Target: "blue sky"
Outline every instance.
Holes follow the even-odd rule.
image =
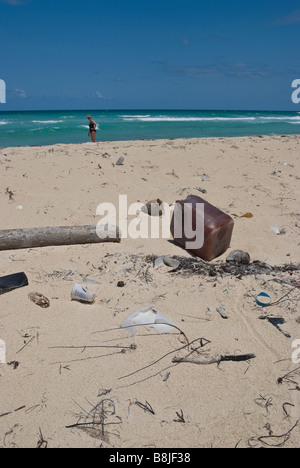
[[[299,0],[58,0],[0,0],[0,41],[1,47],[0,76],[7,84],[7,104],[0,104],[0,110],[65,109],[168,109],[300,110],[300,105],[293,104],[291,98],[293,80],[300,79],[300,5]]]

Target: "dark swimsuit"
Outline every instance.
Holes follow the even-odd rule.
[[[90,130],[90,132],[96,132],[96,125],[92,123],[89,124]]]

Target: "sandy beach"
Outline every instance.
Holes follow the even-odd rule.
[[[0,296],[0,337],[6,344],[6,364],[0,364],[0,446],[5,448],[66,447],[99,448],[198,448],[298,447],[300,432],[300,364],[293,361],[293,343],[300,338],[299,271],[283,271],[236,277],[228,274],[213,276],[172,272],[165,267],[154,268],[149,257],[170,256],[191,258],[190,254],[168,239],[126,239],[118,243],[38,248],[0,252],[0,276],[25,271],[30,285]],[[95,211],[101,202],[118,204],[119,195],[128,195],[128,204],[159,199],[171,205],[191,194],[199,195],[234,218],[235,224],[230,249],[212,263],[225,262],[229,251],[239,249],[250,253],[251,262],[260,261],[272,266],[299,265],[300,201],[300,135],[230,138],[134,141],[0,149],[0,195],[1,229],[12,229],[55,226],[94,225],[100,220]],[[245,362],[223,362],[206,366],[171,362],[175,356],[185,357],[191,349],[178,350],[187,344],[178,330],[168,334],[160,334],[151,328],[140,327],[134,339],[127,330],[119,328],[123,319],[136,310],[152,304],[183,332],[191,343],[195,340],[202,359],[220,355],[255,354],[256,358]],[[83,282],[86,278],[98,283],[96,301],[90,305],[70,300],[73,284]],[[261,292],[268,293],[276,304],[265,311],[255,301],[255,296]],[[50,308],[41,308],[28,298],[30,292],[37,292],[49,298]],[[265,313],[284,320],[277,327],[269,320],[259,318]],[[225,321],[215,309],[221,305],[230,317]],[[125,158],[123,166],[114,165],[120,156]],[[279,236],[270,226],[278,227]],[[253,217],[241,217],[250,212]]]

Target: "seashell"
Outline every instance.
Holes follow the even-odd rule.
[[[39,293],[33,292],[28,295],[29,299],[37,305],[43,308],[48,308],[50,305],[50,301],[46,297]]]

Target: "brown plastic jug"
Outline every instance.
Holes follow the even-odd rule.
[[[176,243],[177,243],[193,254],[205,260],[210,261],[222,254],[230,247],[234,224],[234,220],[229,216],[200,197],[191,195],[184,200],[176,201],[174,212],[171,223],[171,233]]]

